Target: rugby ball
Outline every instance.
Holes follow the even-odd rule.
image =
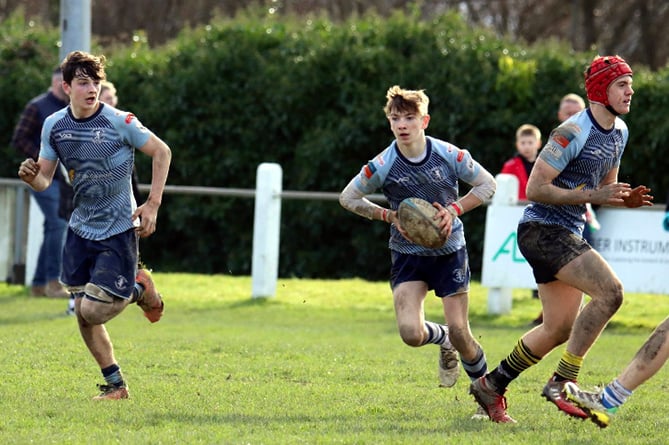
[[[441,234],[438,223],[434,218],[438,211],[431,203],[419,198],[411,197],[403,200],[399,206],[397,212],[401,226],[414,243],[430,248],[438,248],[443,246],[446,241],[446,237]]]

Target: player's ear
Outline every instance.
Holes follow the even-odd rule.
[[[430,116],[429,114],[422,116],[423,121],[422,125],[422,129],[426,129],[428,126],[430,120]]]

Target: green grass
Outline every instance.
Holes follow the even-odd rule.
[[[151,326],[134,305],[107,325],[132,395],[128,401],[94,403],[90,399],[102,381],[99,370],[81,340],[73,317],[64,316],[66,301],[31,298],[24,287],[0,284],[0,442],[6,444],[409,444],[451,443],[482,444],[666,444],[667,370],[663,370],[635,393],[608,429],[600,430],[591,423],[571,420],[542,399],[539,392],[559,361],[560,347],[512,384],[508,393],[509,412],[519,423],[513,426],[469,420],[475,409],[464,374],[453,389],[437,387],[437,347],[411,348],[403,345],[397,334],[388,284],[353,280],[327,281],[280,279],[275,299],[250,299],[251,283],[248,277],[153,274],[167,301],[163,320]],[[630,359],[650,332],[669,312],[669,297],[631,294],[588,356],[580,380],[586,386],[607,383]],[[506,356],[540,308],[525,290],[515,292],[512,314],[501,316],[487,315],[486,290],[474,282],[471,297],[472,329],[486,351],[491,368]],[[425,306],[429,320],[442,321],[440,302],[430,295]]]

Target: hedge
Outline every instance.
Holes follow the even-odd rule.
[[[183,30],[176,39],[155,49],[140,37],[124,45],[94,49],[109,57],[108,76],[119,88],[120,107],[134,112],[142,122],[164,139],[174,151],[169,184],[235,188],[254,188],[256,167],[264,161],[282,165],[286,190],[339,192],[362,165],[390,143],[393,138],[382,111],[387,88],[392,85],[425,89],[430,98],[431,123],[427,133],[467,149],[495,175],[505,160],[514,154],[514,130],[523,123],[534,123],[546,136],[555,125],[559,98],[567,92],[583,92],[582,72],[595,53],[575,53],[559,42],[550,41],[528,46],[504,40],[484,29],[471,29],[459,16],[449,13],[424,22],[413,12],[399,11],[387,20],[371,14],[336,24],[323,17],[279,18],[250,12],[232,19],[219,17],[206,26]],[[160,211],[158,233],[141,243],[142,258],[157,270],[246,275],[251,271],[253,200],[244,198],[166,195]],[[373,281],[388,278],[387,227],[344,211],[336,201],[286,201],[282,205],[280,276],[324,278],[362,277]],[[0,176],[15,176],[17,158],[8,146],[13,125],[25,102],[45,88],[48,73],[57,55],[57,30],[32,27],[13,15],[3,26],[0,90],[5,102],[0,121],[6,139],[1,146]],[[664,118],[669,110],[667,71],[653,73],[636,66],[634,108],[626,118],[632,134],[621,169],[620,180],[650,185],[661,205],[669,185],[665,174],[667,161],[661,154],[669,136],[669,126]],[[480,208],[464,216],[472,269],[476,277],[480,273],[485,209]],[[137,161],[141,182],[150,181],[150,160],[140,154]]]

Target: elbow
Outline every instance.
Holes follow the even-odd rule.
[[[164,158],[166,162],[170,163],[171,161],[172,156],[172,152],[169,146],[165,145],[164,150]]]
[[[343,193],[340,193],[339,196],[338,201],[341,207],[342,207],[347,210],[346,201]]]
[[[488,195],[484,201],[488,201],[488,200],[492,199],[496,192],[497,184],[497,182],[493,179],[490,186]]]
[[[535,201],[535,202],[539,201],[539,196],[535,188],[529,187],[530,186],[526,187],[526,196],[529,201]]]

